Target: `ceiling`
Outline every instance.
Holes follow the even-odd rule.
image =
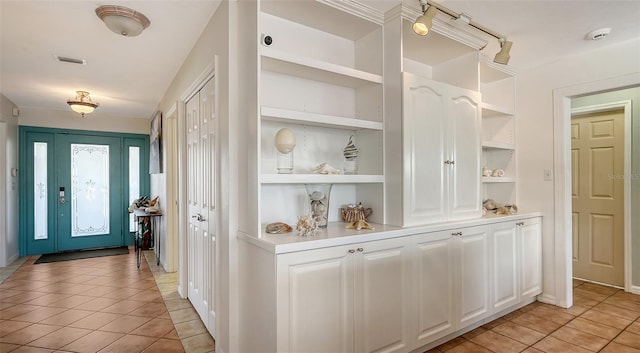
[[[76,90],[87,90],[100,106],[93,115],[97,117],[101,114],[137,118],[150,118],[187,55],[220,3],[220,0],[158,0],[116,1],[105,3],[88,0],[0,0],[0,91],[21,108],[31,107],[69,111],[66,100],[74,97]],[[566,0],[529,1],[523,0],[444,0],[437,2],[456,12],[465,12],[476,22],[507,37],[513,44],[510,64],[516,70],[525,70],[558,60],[563,57],[640,37],[640,1]],[[124,37],[111,33],[94,13],[95,8],[105,4],[128,6],[144,14],[151,20],[151,25],[139,37]],[[613,29],[606,39],[595,41],[585,40],[585,33],[604,26]],[[382,11],[395,7],[401,0],[361,0],[367,4]],[[471,32],[490,41],[485,50],[491,57],[498,49],[497,40],[472,29]],[[62,63],[54,60],[55,55],[87,60],[85,65]],[[418,0],[405,0],[408,5],[418,8]]]

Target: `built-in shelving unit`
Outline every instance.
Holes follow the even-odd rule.
[[[260,206],[259,211],[259,227],[263,230],[265,224],[280,221],[294,225],[298,217],[308,212],[308,201],[304,184],[328,183],[333,185],[330,200],[329,222],[338,221],[338,208],[344,205],[360,202],[377,211],[371,221],[383,223],[384,152],[383,133],[384,129],[383,94],[383,15],[372,9],[350,1],[307,1],[296,2],[260,1],[259,26],[262,37],[270,36],[273,42],[268,46],[263,39],[259,46],[260,68],[258,161]],[[296,139],[293,174],[277,174],[274,136],[281,127],[292,130]],[[358,175],[321,175],[312,173],[312,169],[324,162],[341,171],[343,166],[343,149],[352,135],[358,150]]]
[[[500,204],[509,203],[517,203],[516,190],[516,167],[515,152],[516,148],[515,133],[516,122],[515,107],[515,74],[506,66],[494,63],[487,56],[480,56],[480,90],[482,94],[482,165],[490,170],[501,169],[505,172],[503,177],[482,177],[483,189],[483,199],[491,198]]]

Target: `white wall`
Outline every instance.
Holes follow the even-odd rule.
[[[0,93],[0,129],[0,191],[0,233],[0,267],[5,267],[18,258],[19,252],[18,225],[18,178],[11,175],[11,168],[18,168],[18,118],[12,116],[13,108],[17,108],[14,103]]]
[[[556,287],[555,236],[567,237],[567,234],[554,234],[554,195],[565,190],[555,190],[553,181],[543,181],[543,169],[553,169],[554,161],[554,123],[553,90],[639,72],[640,68],[640,39],[619,44],[608,46],[579,55],[567,57],[552,63],[520,73],[517,80],[517,122],[518,194],[519,206],[524,209],[542,211],[544,215],[543,224],[543,298],[554,303],[561,294]]]
[[[631,101],[631,156],[631,170],[626,171],[624,178],[630,178],[631,186],[631,241],[632,253],[631,257],[632,263],[632,277],[632,286],[640,286],[640,217],[634,216],[640,214],[640,157],[640,125],[640,87],[626,89],[575,98],[571,102],[572,108],[582,107],[629,100]]]
[[[235,277],[236,248],[236,221],[231,220],[233,214],[237,213],[238,209],[229,203],[237,198],[229,185],[237,185],[237,174],[231,170],[230,144],[231,126],[233,118],[229,108],[236,91],[230,78],[230,51],[235,50],[232,44],[234,34],[230,27],[236,17],[236,3],[223,0],[170,85],[158,107],[160,111],[167,112],[178,100],[183,99],[195,88],[194,86],[211,65],[216,61],[215,73],[218,86],[216,94],[218,99],[218,135],[219,152],[218,169],[220,173],[217,187],[219,191],[217,205],[219,223],[216,237],[218,265],[216,283],[216,300],[215,305],[218,325],[216,325],[216,351],[225,352],[238,351],[232,347],[238,343],[231,342],[237,331],[237,315],[232,313],[236,300],[231,288]],[[152,194],[166,195],[167,186],[163,176],[157,175],[152,176]],[[178,270],[179,283],[186,284],[186,264],[184,256],[179,259]],[[169,234],[168,237],[177,236],[183,244],[186,236],[182,227],[180,234]],[[181,218],[179,214],[165,214],[162,227],[166,230],[166,219],[170,217]],[[178,115],[178,125],[184,124],[184,116]],[[164,141],[168,144],[180,142],[180,136],[178,141]],[[166,253],[172,250],[163,248],[161,252]],[[179,168],[180,166],[173,165],[165,168]],[[182,293],[187,294],[185,286]],[[171,244],[169,240],[164,244]]]

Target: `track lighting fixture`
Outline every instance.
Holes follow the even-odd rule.
[[[506,39],[502,38],[499,41],[501,49],[500,50],[495,56],[494,58],[494,62],[505,65],[509,63],[510,57],[510,50],[513,43],[510,41],[506,41]]]
[[[510,56],[510,50],[513,43],[506,40],[506,37],[495,32],[471,20],[471,17],[463,13],[457,13],[443,6],[427,0],[418,0],[422,10],[422,14],[415,21],[413,25],[413,29],[416,34],[424,36],[430,32],[433,20],[437,12],[440,11],[454,19],[458,25],[468,25],[499,40],[501,50],[495,55],[494,62],[505,65],[509,62]]]
[[[413,29],[416,34],[424,36],[429,33],[432,26],[432,22],[438,10],[433,6],[429,6],[425,12],[423,9],[423,15],[419,16],[416,20],[413,25]]]

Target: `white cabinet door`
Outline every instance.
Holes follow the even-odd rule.
[[[403,237],[390,240],[386,240],[363,243],[356,246],[355,261],[355,323],[355,352],[410,352],[411,304],[411,263],[410,238]]]
[[[521,298],[527,298],[535,296],[542,292],[542,276],[541,249],[542,245],[541,220],[539,217],[518,222],[519,234],[521,241],[520,255],[521,261]]]
[[[457,256],[459,276],[459,298],[458,302],[459,306],[459,327],[464,327],[477,321],[491,314],[489,297],[490,283],[489,260],[489,227],[473,227],[471,228],[465,228],[456,232],[458,252]]]
[[[278,287],[277,292],[277,344],[279,352],[405,352],[410,350],[411,304],[410,299],[411,281],[410,238],[398,238],[397,239],[378,241],[279,255],[277,262]]]
[[[481,112],[479,104],[480,98],[479,93],[449,86],[446,118],[449,123],[448,136],[447,140],[449,144],[448,148],[450,164],[446,165],[449,169],[450,174],[449,181],[449,205],[448,210],[450,220],[467,219],[481,216],[480,173],[480,157],[481,153],[480,124]]]
[[[277,261],[278,286],[277,291],[277,352],[352,352],[354,347],[354,323],[353,254],[349,252],[353,247],[340,246],[336,247],[279,255]]]
[[[444,160],[447,153],[445,143],[446,122],[445,115],[445,84],[426,79],[412,74],[404,73],[403,78],[403,173],[403,203],[404,225],[408,226],[424,224],[435,221],[445,220],[447,216],[447,187]]]
[[[480,175],[480,156],[481,152],[480,131],[480,93],[445,84],[408,73],[403,73],[403,124],[402,128],[403,158],[402,184],[403,194],[403,226],[421,225],[446,220],[468,219],[481,216]]]
[[[495,313],[516,304],[519,299],[519,264],[518,241],[516,223],[515,221],[493,224],[491,236],[492,281],[492,307]]]
[[[449,231],[429,233],[415,236],[416,241],[414,261],[414,298],[413,302],[414,312],[414,328],[413,333],[417,340],[419,346],[427,344],[456,330],[454,319],[454,298],[455,288],[454,255],[452,247],[453,240]]]

